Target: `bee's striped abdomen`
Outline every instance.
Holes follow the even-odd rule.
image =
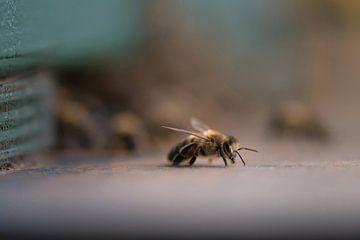
[[[168,155],[168,160],[174,163],[174,164],[178,164],[183,161],[187,160],[191,158],[195,155],[198,148],[198,144],[197,143],[193,141],[193,138],[189,139],[190,138],[187,138],[172,148]]]

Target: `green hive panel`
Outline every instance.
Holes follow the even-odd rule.
[[[0,0],[0,74],[4,75],[38,65],[45,65],[50,64],[71,66],[75,64],[83,64],[89,61],[95,61],[99,58],[109,56],[128,57],[141,45],[143,34],[143,0],[137,0],[30,0]]]
[[[42,74],[35,74],[37,68],[41,67],[78,66],[96,62],[104,58],[128,58],[140,47],[143,40],[143,30],[144,4],[143,0],[0,0],[0,167],[5,166],[15,158],[43,149],[51,144],[53,124],[52,115],[54,95],[53,81],[50,75]],[[30,72],[30,75],[18,75],[24,72]]]
[[[47,74],[34,74],[32,75],[25,75],[20,77],[4,78],[0,84],[0,166],[9,163],[12,159],[23,156],[47,147],[52,143],[53,135],[52,130],[54,102],[54,85],[51,76]]]

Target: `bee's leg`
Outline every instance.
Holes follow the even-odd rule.
[[[219,147],[220,152],[220,156],[221,156],[224,162],[226,168],[227,164],[227,161],[225,157],[224,153],[221,147]]]
[[[194,164],[199,154],[200,148],[200,147],[196,150],[195,154],[191,159],[189,163],[191,167],[193,164]]]
[[[194,164],[197,158],[197,156],[193,156],[190,161],[189,164],[191,166]]]

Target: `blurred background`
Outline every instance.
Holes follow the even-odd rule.
[[[324,142],[339,137],[352,138],[360,134],[356,126],[360,116],[357,110],[359,77],[357,66],[360,55],[359,35],[360,5],[356,0],[337,1],[333,0],[274,0],[265,2],[261,0],[223,1],[155,1],[131,1],[131,12],[123,13],[131,15],[126,21],[115,22],[121,34],[124,28],[128,32],[119,36],[125,48],[110,47],[111,51],[102,51],[97,55],[55,70],[58,81],[57,145],[60,149],[79,148],[131,152],[147,149],[156,149],[170,136],[180,138],[177,134],[167,132],[158,126],[164,125],[189,128],[189,119],[193,116],[199,118],[214,128],[229,133],[237,134],[238,138],[255,137],[259,141],[276,141],[280,138],[311,139]],[[118,11],[112,10],[124,18],[120,9],[128,6],[129,2],[124,1]],[[111,39],[111,35],[102,37]],[[79,41],[79,46],[85,44]]]
[[[61,151],[73,150],[118,153],[142,153],[170,148],[169,138],[179,139],[179,135],[159,127],[163,124],[188,129],[190,117],[197,117],[215,129],[237,136],[243,144],[254,144],[264,148],[269,143],[310,140],[327,144],[348,145],[347,139],[353,143],[359,135],[358,123],[360,116],[357,105],[358,98],[359,73],[357,66],[360,55],[359,34],[360,6],[357,0],[338,1],[334,0],[282,0],[200,1],[126,0],[86,1],[64,2],[39,0],[32,2],[20,0],[1,0],[0,71],[4,84],[1,91],[3,115],[2,149],[0,158],[4,159],[19,155],[24,151],[10,148],[32,141],[30,136],[42,131],[47,135],[45,143],[33,144],[25,149],[43,149],[40,145],[52,146]],[[28,131],[26,136],[18,131],[18,127],[29,129],[29,124],[34,121],[39,125],[35,130]],[[24,116],[30,107],[43,110],[41,115],[37,112]],[[27,94],[14,92],[13,84],[21,86]],[[50,101],[33,101],[34,97]],[[45,77],[45,84],[38,80]]]

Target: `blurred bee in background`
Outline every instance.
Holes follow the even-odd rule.
[[[306,104],[300,101],[287,101],[282,104],[276,108],[273,112],[269,122],[270,128],[275,136],[281,137],[292,136],[318,140],[323,141],[329,140],[330,136],[328,129],[325,124],[323,120],[319,117],[317,113]]]
[[[175,128],[166,126],[162,126],[164,128],[183,133],[189,134],[189,136],[173,147],[170,151],[168,155],[168,160],[174,164],[172,165],[178,165],[182,162],[189,160],[190,167],[194,164],[198,156],[210,157],[212,156],[221,157],[224,162],[226,168],[228,158],[234,165],[236,157],[238,155],[245,167],[246,164],[239,152],[241,150],[246,150],[256,152],[258,151],[256,150],[244,147],[240,147],[239,141],[235,137],[226,135],[217,131],[211,129],[205,124],[195,118],[191,118],[191,124],[194,129],[199,132],[194,132],[182,129]]]

